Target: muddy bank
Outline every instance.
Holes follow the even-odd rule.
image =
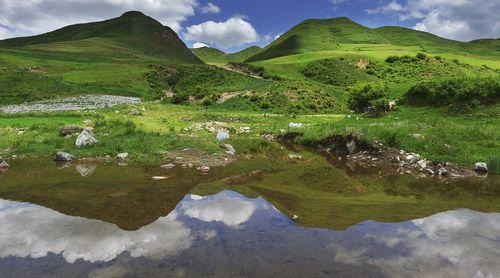
[[[371,142],[361,139],[361,135],[356,133],[345,135],[335,134],[322,139],[311,142],[308,146],[313,148],[321,153],[335,156],[339,161],[343,160],[346,166],[353,169],[357,166],[368,167],[374,167],[384,171],[412,174],[421,177],[433,177],[441,179],[456,179],[476,176],[483,177],[488,173],[482,172],[478,172],[463,166],[449,162],[428,160],[416,153],[384,146],[385,145],[377,141]],[[291,132],[275,136],[276,140],[284,144],[288,144],[296,142],[296,138],[303,136],[303,133],[297,132]],[[269,137],[269,134],[264,137]]]

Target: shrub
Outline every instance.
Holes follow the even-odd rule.
[[[388,63],[393,63],[398,61],[400,57],[395,55],[387,57],[385,61]]]
[[[427,59],[427,55],[424,53],[421,52],[417,54],[416,57],[417,59],[421,60],[425,60]]]
[[[477,77],[473,78],[468,77],[464,78],[436,79],[423,82],[415,85],[407,91],[404,97],[404,102],[413,105],[422,105],[439,106],[452,105],[459,108],[461,106],[456,104],[468,104],[468,106],[475,106],[479,104],[496,103],[500,98],[500,82],[498,78],[488,77]]]
[[[357,112],[366,112],[370,109],[374,108],[379,109],[383,108],[382,101],[387,101],[388,92],[388,88],[385,84],[379,83],[362,83],[357,85],[349,87],[348,90],[348,102],[349,108]]]

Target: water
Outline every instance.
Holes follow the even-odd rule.
[[[498,178],[474,179],[449,184],[432,180],[382,173],[375,169],[349,169],[337,163],[333,165],[323,157],[311,152],[263,147],[235,164],[204,173],[191,169],[162,169],[156,166],[121,166],[91,162],[58,165],[39,159],[11,161],[11,169],[0,178],[0,277],[352,277],[500,277],[500,199]],[[152,181],[151,176],[166,175],[168,180]]]

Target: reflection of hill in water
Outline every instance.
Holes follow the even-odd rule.
[[[71,273],[84,277],[99,274],[114,274],[138,276],[150,276],[183,274],[189,277],[198,276],[209,273],[224,276],[276,276],[280,277],[331,276],[353,275],[357,277],[377,276],[464,277],[496,275],[500,270],[492,260],[499,256],[500,244],[497,239],[500,232],[500,213],[487,214],[466,210],[450,211],[412,221],[396,223],[363,222],[344,231],[304,228],[297,225],[263,199],[250,199],[230,190],[209,196],[187,195],[171,213],[135,231],[125,231],[112,224],[103,221],[65,215],[37,205],[12,201],[0,200],[0,266],[0,270],[8,277],[15,277],[29,269],[32,275],[66,276]],[[41,263],[44,267],[32,268]]]
[[[222,168],[215,168],[205,174],[192,169],[179,168],[167,170],[158,167],[118,166],[111,164],[74,163],[61,167],[43,160],[19,160],[11,162],[11,169],[2,176],[0,182],[0,198],[35,203],[55,210],[64,214],[100,220],[118,225],[122,229],[131,231],[137,230],[170,213],[186,194],[211,195],[224,190],[233,190],[250,197],[262,197],[288,216],[297,215],[299,225],[311,227],[320,227],[338,230],[346,229],[356,224],[369,220],[385,222],[397,222],[420,218],[449,210],[464,208],[487,212],[500,211],[500,191],[499,180],[494,178],[465,180],[461,182],[446,184],[433,179],[416,179],[410,176],[391,175],[368,169],[351,170],[336,159],[329,157],[325,158],[312,152],[296,150],[291,151],[271,145],[250,156],[248,160],[241,160]],[[151,176],[165,176],[170,179],[160,181],[152,181]]]

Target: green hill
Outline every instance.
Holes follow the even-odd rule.
[[[259,53],[249,59],[249,62],[261,61],[279,57],[297,54],[340,49],[342,44],[412,46],[419,47],[421,51],[436,52],[463,52],[480,55],[498,57],[498,40],[485,40],[469,42],[461,42],[442,38],[429,33],[401,27],[389,27],[369,28],[361,25],[345,17],[325,19],[316,19],[306,20],[291,29],[279,38],[266,47]]]
[[[175,63],[194,64],[202,63],[185,45],[173,30],[166,26],[138,11],[130,11],[117,18],[104,21],[72,25],[54,31],[39,35],[27,37],[9,39],[0,41],[0,48],[15,48],[31,46],[43,44],[49,44],[65,42],[73,42],[73,45],[80,43],[87,45],[88,40],[98,38],[100,43],[115,45],[117,49],[137,51],[147,55],[155,55],[162,56]]]
[[[199,58],[205,62],[210,63],[221,63],[238,62],[242,62],[255,55],[263,49],[257,46],[252,46],[245,49],[235,53],[225,53],[215,48],[207,47],[197,48],[192,50]]]

